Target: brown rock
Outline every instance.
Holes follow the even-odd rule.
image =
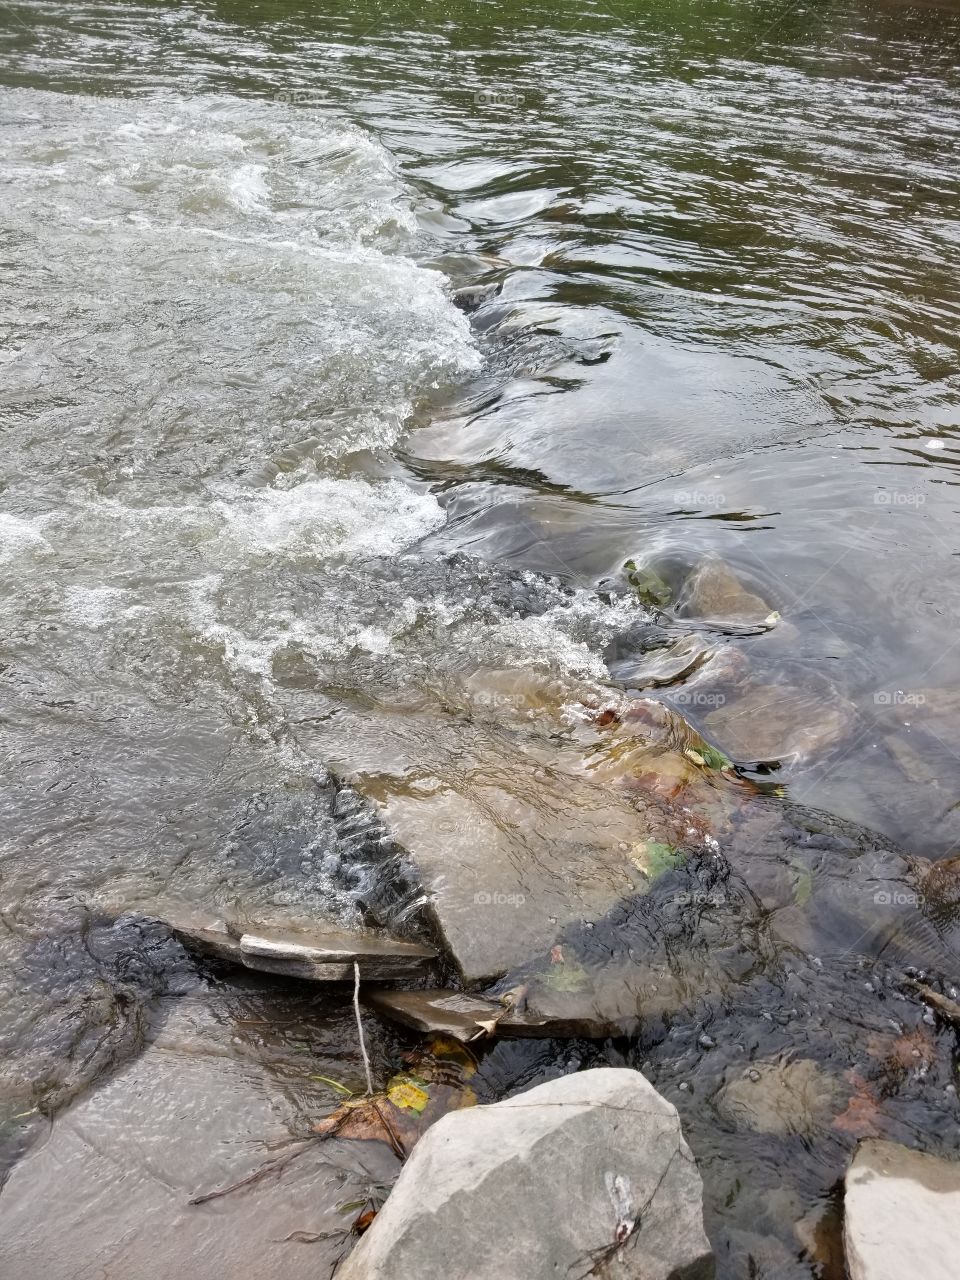
[[[450,990],[432,991],[400,991],[374,988],[364,992],[364,1003],[373,1010],[421,1032],[449,1035],[464,1042],[482,1038],[489,1034],[510,1038],[586,1037],[600,1038],[616,1033],[616,1026],[585,1009],[565,1012],[562,1007],[553,1013],[542,1013],[537,1010],[519,1011],[505,1007],[501,1002]]]
[[[772,1134],[809,1134],[828,1121],[843,1101],[844,1091],[838,1082],[829,1077],[817,1063],[809,1059],[799,1059],[791,1062],[762,1062],[754,1064],[724,1086],[717,1099],[717,1108],[721,1115],[739,1129]]]
[[[714,709],[707,715],[705,723],[709,732],[730,756],[740,761],[790,761],[821,755],[842,739],[854,725],[855,707],[834,691],[823,688],[807,689],[773,684],[756,687]]]
[[[677,604],[679,616],[702,618],[713,621],[726,622],[754,627],[772,626],[776,620],[771,606],[760,596],[747,590],[724,562],[718,558],[710,558],[701,562],[687,578]]]

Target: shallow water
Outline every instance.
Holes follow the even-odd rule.
[[[387,831],[337,798],[338,778],[366,779],[368,795],[416,793],[422,778],[488,770],[534,804],[545,750],[584,743],[584,723],[615,687],[656,692],[762,783],[781,784],[790,799],[867,825],[924,858],[949,856],[957,839],[956,477],[960,399],[957,375],[960,16],[953,7],[841,4],[822,10],[723,1],[709,5],[389,5],[13,3],[0,10],[4,374],[0,522],[2,915],[5,1150],[21,1150],[21,1116],[39,1102],[53,1109],[137,1045],[110,993],[118,955],[155,955],[128,990],[149,1001],[182,962],[161,940],[118,944],[103,920],[176,902],[239,914],[287,910],[354,921],[371,905],[380,868],[399,857]],[[727,625],[683,608],[683,581],[705,556],[718,554],[781,620],[773,629]],[[774,964],[710,1014],[736,1042],[780,972]],[[622,574],[627,559],[655,570],[674,596],[655,622]],[[816,940],[838,953],[863,951],[861,917],[826,914]],[[749,1168],[760,1139],[731,1146],[690,1112],[691,1141]],[[664,1088],[689,1065],[649,1029],[626,1054],[657,1056]],[[798,1174],[803,1209],[830,1192],[842,1152]],[[403,882],[380,915],[409,923],[423,897]],[[873,1018],[838,978],[837,1027]],[[913,959],[955,978],[938,936]],[[836,869],[817,862],[795,874],[815,891]],[[102,1005],[88,999],[92,972],[103,977]],[[710,1183],[720,1221],[729,1187]],[[739,1276],[738,1245],[722,1261]]]

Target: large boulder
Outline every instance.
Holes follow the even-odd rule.
[[[677,1112],[639,1073],[626,1069],[602,1068],[566,1076],[499,1103],[444,1116],[415,1148],[384,1208],[338,1274],[338,1280],[551,1280],[559,1276],[592,1275],[649,1280],[709,1280],[714,1274],[713,1256],[703,1226],[701,1179],[680,1128]]]
[[[956,1280],[960,1255],[960,1163],[913,1151],[896,1143],[870,1139],[861,1144],[846,1174],[844,1243],[850,1280],[902,1280],[907,1276],[920,1280]]]

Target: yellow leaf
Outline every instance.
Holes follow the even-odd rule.
[[[423,1112],[429,1100],[427,1091],[415,1084],[408,1078],[396,1078],[388,1089],[387,1096],[390,1102],[400,1110],[410,1110],[419,1115]]]

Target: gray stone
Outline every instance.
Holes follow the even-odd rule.
[[[845,1182],[844,1243],[850,1280],[955,1280],[960,1268],[960,1163],[913,1151],[896,1143],[872,1139],[861,1143],[848,1170]]]
[[[498,1001],[450,990],[428,991],[408,991],[375,988],[365,990],[364,1003],[373,1010],[421,1032],[448,1035],[465,1042],[482,1038],[489,1034],[505,1038],[585,1037],[601,1038],[618,1033],[619,1025],[587,1008],[578,1013],[541,1013],[537,1010],[521,1011],[506,1008]]]
[[[420,1140],[377,1219],[338,1273],[338,1280],[544,1280],[591,1274],[648,1280],[707,1280],[714,1275],[713,1257],[703,1226],[701,1179],[681,1132],[677,1112],[637,1071],[604,1067],[564,1077],[497,1104],[447,1114]]]
[[[319,979],[327,968],[342,969],[345,965],[352,979],[354,963],[358,965],[362,980],[414,977],[422,975],[437,953],[433,948],[422,944],[356,931],[318,930],[314,932],[245,932],[240,939],[240,950],[243,962],[249,968],[261,968],[263,959],[282,964],[302,965],[312,970]]]
[[[7,1280],[160,1280],[181,1276],[196,1280],[262,1280],[266,1276],[311,1280],[329,1274],[348,1234],[352,1216],[337,1209],[342,1202],[365,1199],[370,1179],[390,1179],[397,1163],[385,1148],[365,1152],[366,1172],[334,1167],[335,1144],[314,1144],[276,1175],[206,1204],[190,1205],[194,1196],[233,1184],[274,1158],[297,1150],[310,1118],[329,1105],[329,1090],[304,1076],[295,1087],[261,1061],[256,1030],[247,1042],[232,1004],[212,994],[167,1002],[172,1010],[161,1031],[140,1058],[54,1120],[50,1137],[15,1166],[0,1196],[0,1274]],[[381,1158],[387,1162],[375,1174],[369,1161]],[[326,1063],[314,1060],[307,1070],[324,1070]]]
[[[307,930],[271,928],[239,933],[216,921],[205,921],[202,925],[168,918],[169,926],[186,947],[258,971],[311,981],[354,981],[354,961],[359,965],[362,980],[384,981],[422,976],[437,954],[432,947],[370,933],[330,929]]]

